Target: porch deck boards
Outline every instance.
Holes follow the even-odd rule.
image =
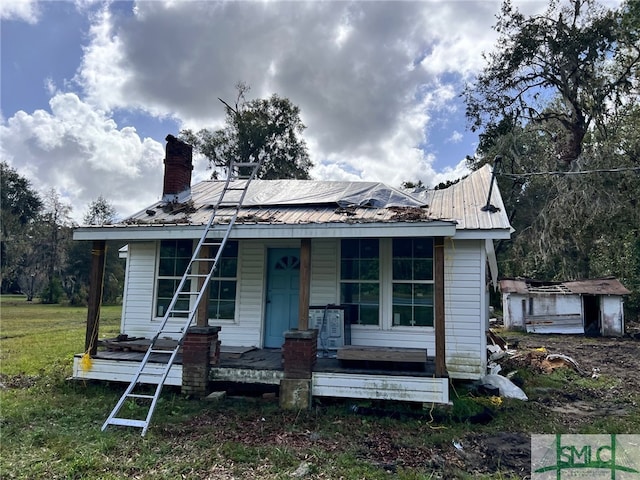
[[[435,359],[429,356],[424,364],[392,362],[351,361],[347,363],[342,362],[336,358],[318,357],[314,371],[330,373],[346,373],[370,375],[433,377],[435,372]],[[283,371],[282,360],[282,353],[280,349],[252,349],[239,354],[237,349],[230,349],[226,352],[223,348],[220,355],[220,364],[211,368],[230,368],[254,370],[268,370]],[[111,350],[99,350],[94,358],[105,360],[126,361],[141,361],[145,353],[137,351]],[[160,363],[167,358],[162,355],[152,355],[149,362]],[[180,353],[176,358],[176,364],[182,365],[182,357]]]

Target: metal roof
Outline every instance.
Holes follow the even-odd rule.
[[[441,190],[413,193],[393,188],[379,182],[344,182],[301,180],[255,180],[251,182],[236,221],[238,228],[248,225],[256,226],[311,225],[392,223],[417,224],[441,223],[455,224],[456,231],[469,230],[501,230],[501,238],[510,235],[511,229],[497,185],[493,187],[490,202],[496,208],[493,213],[481,209],[486,203],[491,181],[491,168],[486,165],[450,187]],[[207,180],[191,186],[191,199],[183,203],[158,202],[114,225],[79,227],[85,232],[91,229],[117,229],[150,226],[193,226],[206,225],[211,215],[213,206],[224,188],[224,181]],[[226,224],[234,212],[234,208],[219,208],[214,224]],[[227,194],[225,201],[231,199]]]
[[[632,293],[622,285],[620,281],[612,277],[605,278],[580,280],[575,281],[557,282],[544,282],[528,279],[504,279],[499,282],[501,292],[506,293],[514,293],[526,295],[533,294],[576,294],[599,295],[627,295]]]
[[[434,217],[444,220],[449,219],[456,221],[458,230],[482,230],[501,229],[512,230],[507,216],[502,198],[496,183],[491,190],[491,197],[488,203],[496,208],[494,212],[483,210],[487,202],[491,181],[492,171],[490,166],[488,164],[447,188],[438,190],[426,190],[415,195],[429,205],[430,214]]]

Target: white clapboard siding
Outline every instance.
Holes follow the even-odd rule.
[[[319,396],[392,400],[423,402],[449,403],[448,379],[423,377],[329,373],[314,372],[312,378],[312,396]]]
[[[462,240],[446,239],[445,244],[445,293],[446,343],[446,364],[449,375],[453,378],[474,379],[484,375],[486,368],[486,345],[485,318],[486,314],[485,273],[486,258],[483,240]]]
[[[331,239],[313,239],[311,247],[311,269],[310,292],[310,305],[317,306],[321,306],[339,303],[338,288],[338,239],[329,238]]]
[[[209,324],[221,326],[219,337],[223,345],[236,346],[261,346],[261,329],[264,306],[265,256],[266,252],[264,242],[259,240],[241,241],[239,242],[238,287],[236,309],[236,318],[234,322],[225,321],[218,323],[212,320]]]
[[[140,362],[134,361],[93,358],[91,369],[85,373],[80,366],[82,355],[78,354],[74,356],[72,379],[77,380],[98,380],[107,381],[130,382],[140,367]],[[182,386],[182,365],[174,364],[170,370],[164,385]],[[162,364],[149,363],[147,368],[149,372],[158,373],[162,373],[164,369]],[[157,383],[158,376],[147,378],[143,375],[141,379],[144,384],[148,379],[149,383]]]
[[[122,332],[130,336],[151,338],[155,333],[158,327],[151,320],[153,313],[153,298],[156,263],[156,242],[134,242],[129,244],[129,250],[127,262],[127,276],[124,291]]]

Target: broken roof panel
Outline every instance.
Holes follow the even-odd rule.
[[[493,188],[490,203],[497,208],[492,212],[481,210],[486,203],[491,181],[491,167],[487,165],[444,190],[423,192],[418,194],[393,188],[379,182],[360,182],[293,180],[253,180],[249,187],[236,221],[237,225],[286,226],[324,224],[409,223],[443,222],[455,226],[456,231],[464,230],[489,231],[504,238],[512,232],[498,188]],[[219,198],[224,187],[225,181],[203,181],[191,186],[191,199],[182,203],[169,203],[160,201],[114,225],[80,227],[84,234],[90,230],[112,230],[130,227],[157,226],[203,226],[209,221],[213,206]],[[214,224],[227,224],[235,212],[235,208],[219,208]],[[230,191],[225,197],[225,201],[234,201]]]
[[[500,280],[500,291],[504,293],[515,293],[524,295],[533,294],[576,294],[599,295],[627,295],[632,293],[622,285],[620,281],[612,277],[582,280],[562,282],[544,282],[527,279],[506,279]]]

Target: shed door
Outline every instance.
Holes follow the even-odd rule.
[[[595,295],[583,295],[584,328],[585,335],[590,336],[599,336],[601,332],[600,317],[600,304],[599,297]]]
[[[269,348],[280,348],[284,342],[284,332],[292,328],[298,328],[299,283],[300,279],[300,252],[298,248],[273,248],[268,250],[267,288],[265,330],[265,336],[264,347]]]

